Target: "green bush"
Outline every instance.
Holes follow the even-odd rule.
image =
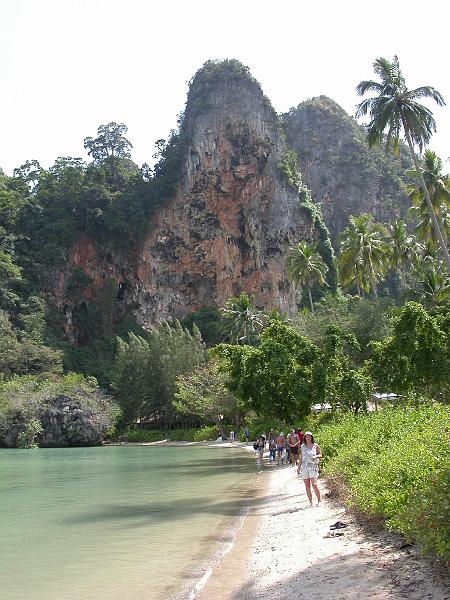
[[[168,435],[168,440],[172,442],[177,441],[185,441],[194,442],[194,437],[195,429],[177,429],[169,432]]]
[[[376,413],[357,416],[347,414],[331,423],[323,425],[318,431],[317,438],[324,452],[324,471],[348,487],[351,504],[366,514],[384,519],[387,527],[400,532],[409,539],[418,541],[425,551],[433,551],[445,559],[450,559],[450,500],[448,492],[450,476],[449,444],[450,415],[447,406],[429,403],[418,406],[386,408]]]
[[[214,440],[219,436],[216,426],[204,426],[198,429],[178,429],[167,432],[161,430],[139,429],[127,429],[120,437],[128,442],[137,442],[146,443],[159,441],[167,439],[172,442],[179,441],[185,441],[196,442],[208,440]]]
[[[204,426],[199,429],[195,431],[193,437],[195,442],[211,440],[216,440],[219,435],[218,430],[216,426]]]
[[[0,446],[15,447],[31,447],[40,443],[40,436],[43,432],[42,420],[46,418],[47,411],[54,409],[61,397],[76,403],[77,409],[90,415],[91,421],[100,429],[102,437],[110,435],[120,415],[120,410],[110,397],[103,393],[99,388],[94,378],[86,378],[78,374],[70,373],[64,376],[55,376],[51,379],[33,376],[21,376],[8,381],[0,381]]]
[[[120,438],[125,440],[128,442],[154,442],[164,440],[167,438],[167,434],[163,431],[159,430],[137,429],[133,430],[128,428],[124,433],[120,435]]]

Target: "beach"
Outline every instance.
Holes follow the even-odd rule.
[[[369,598],[374,600],[430,598],[434,600],[450,599],[448,571],[422,557],[415,546],[406,545],[402,538],[384,531],[379,523],[369,524],[358,518],[329,496],[325,480],[318,479],[323,498],[320,506],[309,507],[303,483],[292,466],[277,467],[266,460],[255,478],[255,493],[249,501],[248,514],[237,536],[233,550],[214,566],[211,576],[202,590],[191,597],[197,600],[250,600],[264,598],[279,599],[292,598],[356,600]],[[330,527],[338,521],[348,526],[333,531]]]

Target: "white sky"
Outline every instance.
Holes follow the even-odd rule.
[[[214,58],[237,58],[249,67],[279,113],[307,99],[324,93],[353,114],[358,100],[354,88],[360,80],[373,78],[372,62],[380,55],[390,59],[397,53],[408,86],[433,85],[445,96],[449,107],[433,108],[439,130],[430,145],[444,160],[450,156],[450,90],[448,38],[449,2],[445,0],[378,0],[371,3],[351,0],[279,0],[273,3],[262,0],[189,0],[0,0],[0,166],[8,174],[28,159],[37,159],[47,168],[59,156],[86,156],[83,146],[84,136],[95,136],[98,126],[112,121],[123,122],[128,126],[128,138],[133,144],[132,158],[139,164],[152,161],[155,139],[167,137],[185,103],[188,80],[206,60]]]

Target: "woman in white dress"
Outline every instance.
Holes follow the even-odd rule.
[[[319,465],[319,461],[322,456],[321,450],[318,444],[314,440],[313,432],[307,431],[304,437],[304,441],[301,448],[298,472],[301,476],[305,484],[307,496],[311,506],[313,506],[311,485],[313,488],[317,499],[317,503],[319,506],[321,500],[320,493],[317,483]]]

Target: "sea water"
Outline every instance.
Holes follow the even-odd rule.
[[[155,600],[178,597],[195,597],[194,589],[207,575],[210,556],[219,557],[222,548],[230,547],[230,529],[244,513],[255,466],[247,452],[232,448],[185,446],[177,447],[133,446],[110,446],[112,447],[26,450],[0,450],[0,595],[3,600],[143,600]]]

